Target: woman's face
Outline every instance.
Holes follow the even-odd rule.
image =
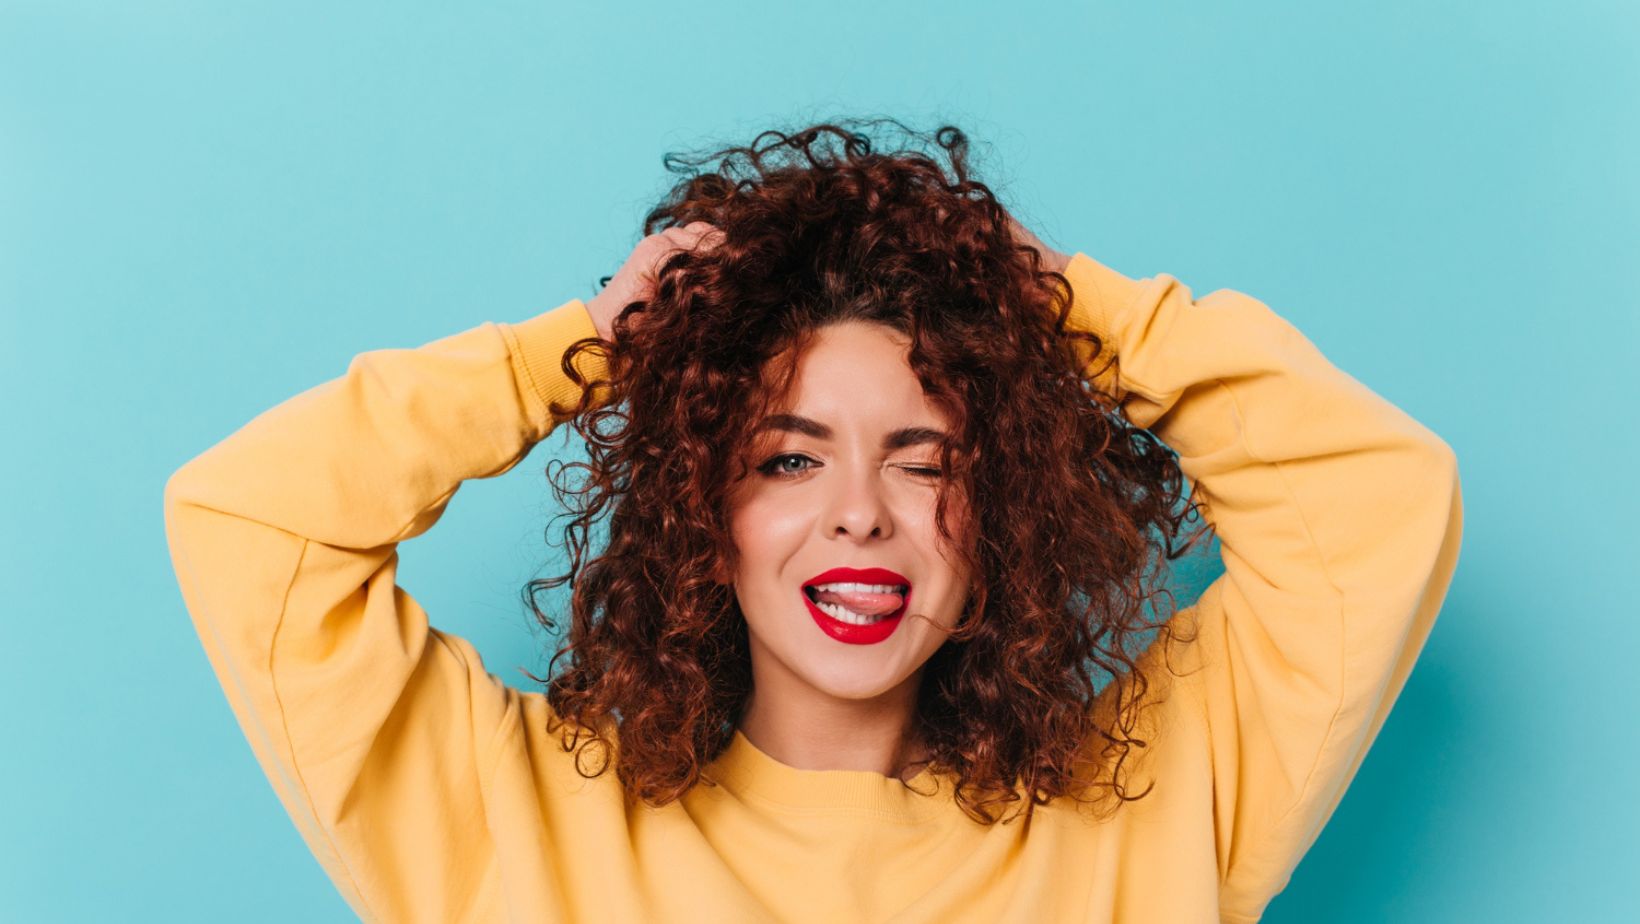
[[[799,362],[789,404],[774,408],[750,448],[750,474],[731,491],[730,528],[739,559],[733,587],[748,625],[754,680],[759,696],[860,700],[878,697],[914,682],[929,657],[955,625],[969,594],[969,580],[952,550],[943,547],[933,518],[940,475],[937,435],[949,427],[949,419],[926,398],[908,363],[909,339],[885,325],[845,321],[822,329]],[[951,535],[966,536],[967,501],[953,488],[948,513]],[[869,586],[806,592],[805,586],[817,580],[827,584],[851,580]],[[891,573],[822,577],[834,569],[881,569]],[[881,612],[898,606],[898,615],[879,620]]]

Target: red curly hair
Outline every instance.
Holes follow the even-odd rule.
[[[1071,284],[1010,230],[1008,214],[987,186],[969,176],[967,135],[947,124],[931,136],[950,161],[951,175],[915,145],[880,154],[866,130],[891,125],[916,143],[928,138],[891,119],[845,120],[762,134],[750,144],[663,162],[683,177],[644,219],[644,234],[705,220],[724,232],[721,244],[703,252],[680,250],[661,264],[651,298],[628,303],[613,323],[614,342],[586,337],[566,350],[561,368],[583,387],[577,407],[553,407],[586,442],[589,462],[546,466],[556,495],[568,508],[569,572],[528,582],[524,597],[543,626],[556,630],[535,594],[570,582],[571,623],[543,677],[555,729],[572,720],[561,741],[566,751],[597,742],[607,771],[611,751],[628,797],[659,806],[681,797],[730,742],[752,685],[748,631],[731,586],[713,578],[736,566],[725,506],[731,486],[745,475],[753,428],[790,385],[793,358],[817,328],[861,319],[887,325],[911,339],[909,362],[929,397],[954,415],[934,517],[944,537],[949,490],[964,491],[974,533],[958,544],[975,587],[956,629],[924,665],[914,722],[934,770],[956,775],[956,801],[971,818],[994,824],[991,808],[1025,799],[1025,815],[1054,798],[1104,791],[1096,807],[1136,800],[1120,778],[1143,702],[1149,684],[1133,641],[1151,629],[1173,632],[1164,563],[1185,554],[1200,533],[1177,545],[1185,521],[1200,514],[1171,449],[1121,416],[1119,402],[1092,385],[1100,363],[1079,360],[1073,339],[1114,362],[1093,333],[1068,331]],[[600,351],[608,376],[587,382],[574,363],[582,351]],[[607,510],[607,545],[589,558],[589,535]],[[1154,620],[1143,612],[1158,597],[1169,603]],[[560,483],[566,468],[587,473],[577,484]]]

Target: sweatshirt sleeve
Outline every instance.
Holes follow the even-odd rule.
[[[560,366],[565,347],[596,332],[583,303],[574,300],[517,324],[489,322],[413,349],[381,349],[358,354],[343,373],[264,412],[177,470],[164,487],[164,519],[170,553],[185,605],[223,691],[259,762],[311,851],[357,914],[366,921],[461,921],[497,897],[499,871],[484,815],[483,792],[499,731],[519,720],[519,695],[487,672],[470,642],[432,628],[417,601],[397,584],[397,543],[429,530],[463,481],[508,472],[561,421],[549,404],[572,410],[580,390]],[[604,374],[602,358],[582,353],[577,368],[590,379]]]
[[[1168,656],[1187,695],[1169,698],[1160,709],[1194,709],[1208,740],[1222,914],[1225,921],[1254,921],[1282,888],[1342,798],[1413,667],[1445,597],[1459,554],[1462,514],[1455,453],[1434,433],[1333,365],[1292,325],[1251,296],[1224,288],[1193,299],[1190,289],[1168,274],[1135,281],[1078,252],[1065,272],[1074,292],[1070,327],[1097,332],[1115,352],[1116,363],[1097,360],[1095,383],[1119,398],[1125,416],[1176,450],[1182,470],[1201,493],[1220,542],[1225,571],[1194,604],[1174,615],[1199,636],[1180,657],[1176,645]]]

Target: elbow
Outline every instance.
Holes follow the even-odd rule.
[[[181,468],[168,477],[163,487],[162,498],[162,509],[168,512],[176,503],[179,496],[179,477]]]
[[[1457,495],[1459,482],[1459,468],[1456,453],[1449,443],[1427,428],[1420,426],[1421,438],[1416,441],[1420,447],[1422,459],[1421,468],[1428,476],[1427,484],[1439,491]]]
[[[1407,469],[1407,480],[1395,488],[1403,496],[1407,517],[1402,542],[1416,537],[1416,546],[1436,558],[1447,558],[1454,554],[1461,537],[1463,520],[1459,467],[1456,454],[1450,445],[1431,433],[1419,442],[1416,465]]]
[[[1456,453],[1448,443],[1437,438],[1434,447],[1435,470],[1438,474],[1441,483],[1450,486],[1454,494],[1458,492],[1459,480],[1459,469]]]
[[[187,479],[183,477],[186,466],[170,475],[163,486],[161,515],[168,544],[174,553],[178,547],[179,539],[177,531],[180,508],[187,502],[188,496]]]
[[[168,512],[185,500],[188,492],[188,479],[186,475],[190,467],[186,463],[170,475],[163,486],[162,501],[163,510]]]
[[[1455,451],[1446,442],[1441,442],[1438,454],[1438,458],[1444,484],[1449,485],[1455,512],[1461,505],[1461,495],[1459,466]]]
[[[171,474],[164,484],[162,494],[162,518],[165,523],[168,535],[172,535],[175,522],[182,514],[183,509],[189,507],[209,507],[200,503],[204,493],[200,489],[191,460]]]
[[[1443,441],[1437,440],[1430,464],[1434,473],[1434,484],[1444,505],[1445,517],[1442,526],[1441,558],[1447,561],[1443,567],[1447,570],[1455,563],[1463,532],[1463,506],[1459,465],[1454,450]]]

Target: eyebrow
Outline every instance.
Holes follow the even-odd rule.
[[[776,430],[795,433],[825,440],[831,439],[834,435],[831,428],[817,421],[800,415],[783,413],[768,416],[757,428],[757,432]],[[910,426],[895,430],[886,435],[883,442],[883,449],[890,451],[899,450],[910,446],[941,442],[947,435],[944,431],[922,426]]]

